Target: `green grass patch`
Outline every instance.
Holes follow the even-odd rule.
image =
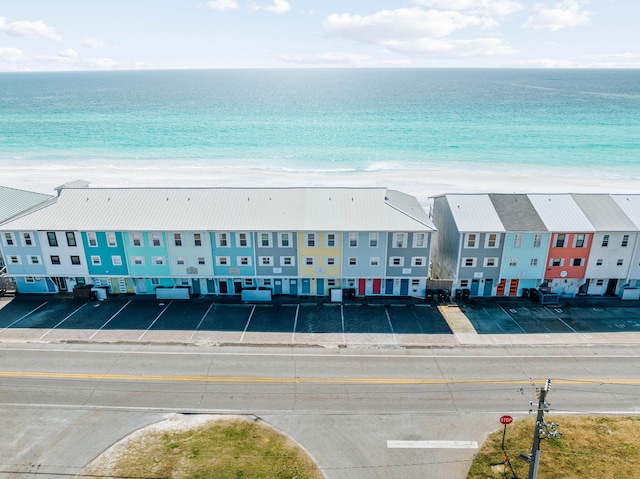
[[[541,441],[541,453],[538,474],[538,479],[562,478],[567,479],[617,479],[623,477],[640,477],[640,417],[599,416],[586,417],[546,415],[545,420],[547,424],[556,423],[562,436],[556,439],[545,439]],[[513,470],[508,466],[504,469],[505,455],[501,448],[503,432],[503,427],[491,434],[484,443],[474,460],[468,474],[467,479],[519,478],[526,479],[528,472],[529,464],[516,457],[520,454],[530,454],[533,436],[534,417],[515,422],[507,427],[505,446]]]
[[[133,477],[183,479],[255,479],[259,478],[280,479],[323,479],[323,475],[309,455],[290,439],[264,423],[237,417],[210,421],[185,428],[183,424],[178,427],[161,428],[154,426],[140,431],[111,448],[85,468],[80,474],[95,477]]]

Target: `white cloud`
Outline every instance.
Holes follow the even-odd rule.
[[[389,42],[384,45],[393,52],[404,54],[420,55],[434,57],[446,57],[451,58],[510,55],[516,53],[514,49],[499,38],[482,38],[467,40],[449,40],[425,38],[406,42]]]
[[[104,58],[89,59],[85,60],[82,64],[93,69],[112,69],[116,68],[120,63],[116,60],[111,58],[103,57]]]
[[[105,42],[99,39],[93,37],[89,37],[84,40],[83,45],[89,48],[96,49],[105,48],[106,46]]]
[[[284,13],[290,10],[291,6],[287,1],[283,0],[274,0],[273,4],[264,6],[256,3],[253,3],[250,7],[252,11],[266,11],[279,14]]]
[[[206,6],[210,9],[220,11],[229,10],[238,8],[238,3],[234,0],[213,0],[206,3]]]
[[[61,37],[55,33],[54,28],[47,26],[43,21],[28,21],[26,20],[9,23],[6,22],[6,18],[0,16],[0,30],[10,35],[29,38],[42,38],[60,42]]]
[[[5,48],[0,47],[0,61],[8,62],[13,63],[21,62],[25,58],[23,53],[20,49],[7,47]]]
[[[419,5],[427,6],[443,10],[468,11],[475,14],[506,16],[523,9],[522,4],[516,1],[510,0],[414,0],[413,3]]]
[[[323,27],[327,33],[357,40],[368,43],[382,44],[386,42],[401,39],[432,37],[442,37],[448,35],[457,30],[482,23],[482,19],[451,11],[443,12],[435,10],[426,11],[418,8],[403,8],[394,10],[386,10],[365,16],[345,14],[332,14],[324,20]]]
[[[76,58],[79,56],[77,52],[72,48],[68,48],[58,52],[59,57],[60,56],[66,58]]]
[[[577,1],[573,0],[567,0],[554,6],[555,7],[548,8],[541,4],[536,4],[535,9],[536,13],[528,18],[522,27],[526,29],[540,29],[554,32],[565,28],[588,24],[592,13],[582,10]]]
[[[410,60],[377,60],[368,55],[363,55],[346,53],[330,52],[312,55],[290,55],[284,54],[279,56],[280,60],[291,63],[310,65],[342,65],[358,67],[389,66],[408,66],[412,64]]]

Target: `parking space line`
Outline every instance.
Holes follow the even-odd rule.
[[[548,307],[545,308],[557,319],[573,332],[576,333],[578,332],[568,324],[556,314]]]
[[[23,319],[27,317],[47,304],[48,304],[48,300],[39,306],[32,310],[27,313],[10,324],[4,328],[0,330],[0,333],[11,327]]]
[[[344,305],[342,304],[340,305],[341,309],[341,314],[342,334],[342,339],[343,343],[346,343],[345,331],[344,314]]]
[[[153,326],[162,315],[166,312],[173,302],[174,301],[170,301],[165,307],[156,317],[144,332],[142,333],[138,339],[138,341],[142,340],[142,339],[145,335]]]
[[[519,324],[499,303],[498,306],[512,322],[516,324],[521,331],[526,334],[527,334],[526,330]],[[484,308],[483,309],[487,315],[487,316],[491,317],[491,316],[488,311]]]
[[[39,338],[42,339],[72,316],[81,309],[89,303],[85,303],[82,305],[63,319],[53,327],[50,329]]]
[[[103,329],[110,322],[134,300],[132,299],[131,299],[124,305],[113,315],[98,329],[89,337],[89,340],[93,339],[95,335]]]
[[[256,305],[254,305],[252,309],[245,327],[242,335],[240,339],[240,342],[242,342],[248,328],[253,315],[256,308]]]
[[[190,337],[189,341],[191,341],[196,333],[199,329],[204,320],[212,308],[215,304],[213,301],[207,310],[203,315],[200,321],[197,326],[194,330]]]
[[[298,321],[300,304],[298,304],[296,308],[296,311],[294,320],[294,324],[291,342],[295,342],[295,336],[297,328],[297,323]]]
[[[391,331],[394,343],[398,343],[394,329],[392,323],[388,310],[388,309],[385,308],[384,310],[386,314]]]

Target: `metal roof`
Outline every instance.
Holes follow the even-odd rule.
[[[633,223],[635,225],[636,229],[640,229],[640,195],[635,195],[613,194],[611,197],[615,202],[624,212],[627,216]]]
[[[528,194],[529,198],[545,225],[549,231],[584,232],[595,231],[593,226],[570,194]]]
[[[629,231],[638,229],[629,218],[610,195],[606,194],[571,194],[572,197],[597,231]]]
[[[52,199],[54,196],[6,187],[0,186],[0,223],[1,223],[21,213]]]
[[[505,229],[488,195],[486,194],[446,194],[445,196],[449,204],[453,216],[460,232],[504,232]]]
[[[44,209],[7,223],[2,229],[23,230],[137,231],[185,231],[189,230],[216,231],[421,231],[435,229],[414,197],[383,188],[109,188],[105,189],[83,188],[73,189],[63,188],[56,202]]]
[[[490,199],[502,223],[507,231],[547,231],[545,225],[526,194],[489,194]]]

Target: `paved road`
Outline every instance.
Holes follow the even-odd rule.
[[[555,411],[640,413],[640,355],[636,347],[618,346],[441,348],[413,350],[218,347],[16,343],[0,345],[0,416],[7,440],[0,450],[0,477],[42,477],[48,474],[73,474],[108,446],[137,428],[176,413],[239,413],[259,416],[300,442],[320,464],[328,479],[464,477],[476,449],[389,449],[387,441],[483,441],[488,433],[499,428],[498,418],[505,413],[519,418],[528,416],[529,401],[535,400],[535,386],[549,376],[553,381],[548,398]]]

